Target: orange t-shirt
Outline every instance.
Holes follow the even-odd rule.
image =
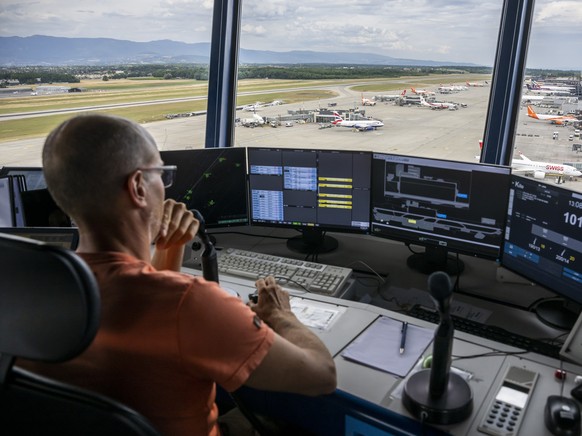
[[[241,386],[266,355],[274,340],[274,332],[237,298],[232,296],[213,282],[207,282],[202,278],[169,271],[158,271],[149,264],[122,253],[108,252],[92,254],[80,254],[92,269],[100,286],[101,300],[101,322],[96,338],[86,351],[70,362],[52,365],[27,362],[21,366],[53,378],[107,395],[140,412],[164,435],[220,435],[217,423],[218,412],[215,402],[215,382],[230,392]]]

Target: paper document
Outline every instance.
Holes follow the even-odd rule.
[[[328,330],[335,321],[346,311],[345,307],[332,304],[307,300],[295,297],[290,299],[291,310],[301,322],[308,327],[315,328],[321,330]]]
[[[402,322],[386,317],[380,317],[349,345],[342,354],[344,358],[403,377],[412,369],[432,340],[434,335],[434,330],[409,324],[407,328],[405,348],[402,354],[400,353]]]

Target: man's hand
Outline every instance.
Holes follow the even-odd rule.
[[[164,208],[159,232],[155,240],[156,249],[168,249],[175,245],[182,246],[186,243],[194,238],[199,228],[199,221],[194,216],[186,207],[185,203],[179,203],[171,199],[164,200],[163,208]]]
[[[182,264],[185,245],[195,237],[199,227],[199,221],[194,216],[186,207],[185,203],[179,203],[171,199],[166,199],[163,205],[163,212],[159,232],[155,239],[155,251],[152,259],[152,263],[155,268],[160,270],[167,269],[175,271],[179,271]]]
[[[257,303],[249,302],[250,308],[262,319],[269,324],[272,324],[275,320],[280,318],[283,313],[292,314],[288,292],[283,290],[272,276],[269,276],[264,279],[257,280],[255,284],[258,292],[258,299]]]

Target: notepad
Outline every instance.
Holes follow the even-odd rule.
[[[418,361],[434,337],[434,330],[409,324],[407,330],[406,345],[404,353],[400,354],[400,346],[402,322],[388,317],[380,317],[349,345],[341,355],[345,358],[404,378]]]

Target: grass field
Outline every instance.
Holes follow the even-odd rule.
[[[192,80],[161,80],[146,78],[143,79],[95,80],[57,85],[82,88],[83,92],[62,94],[7,97],[1,99],[0,115],[23,114],[41,111],[54,111],[66,109],[75,109],[78,114],[89,108],[108,105],[122,105],[146,102],[151,104],[136,106],[128,106],[101,109],[100,112],[122,116],[141,123],[165,120],[168,114],[203,111],[207,108],[207,82]],[[488,76],[464,74],[460,75],[409,77],[390,79],[328,80],[321,81],[256,79],[242,80],[238,82],[238,92],[237,105],[247,105],[258,101],[267,102],[281,99],[287,103],[305,102],[331,98],[337,94],[330,87],[354,83],[353,89],[359,92],[382,92],[399,90],[412,87],[437,86],[441,83],[487,80]],[[72,113],[62,114],[46,115],[17,119],[0,120],[0,142],[44,136],[62,121],[71,117]],[[189,99],[181,102],[159,102],[170,99]]]

